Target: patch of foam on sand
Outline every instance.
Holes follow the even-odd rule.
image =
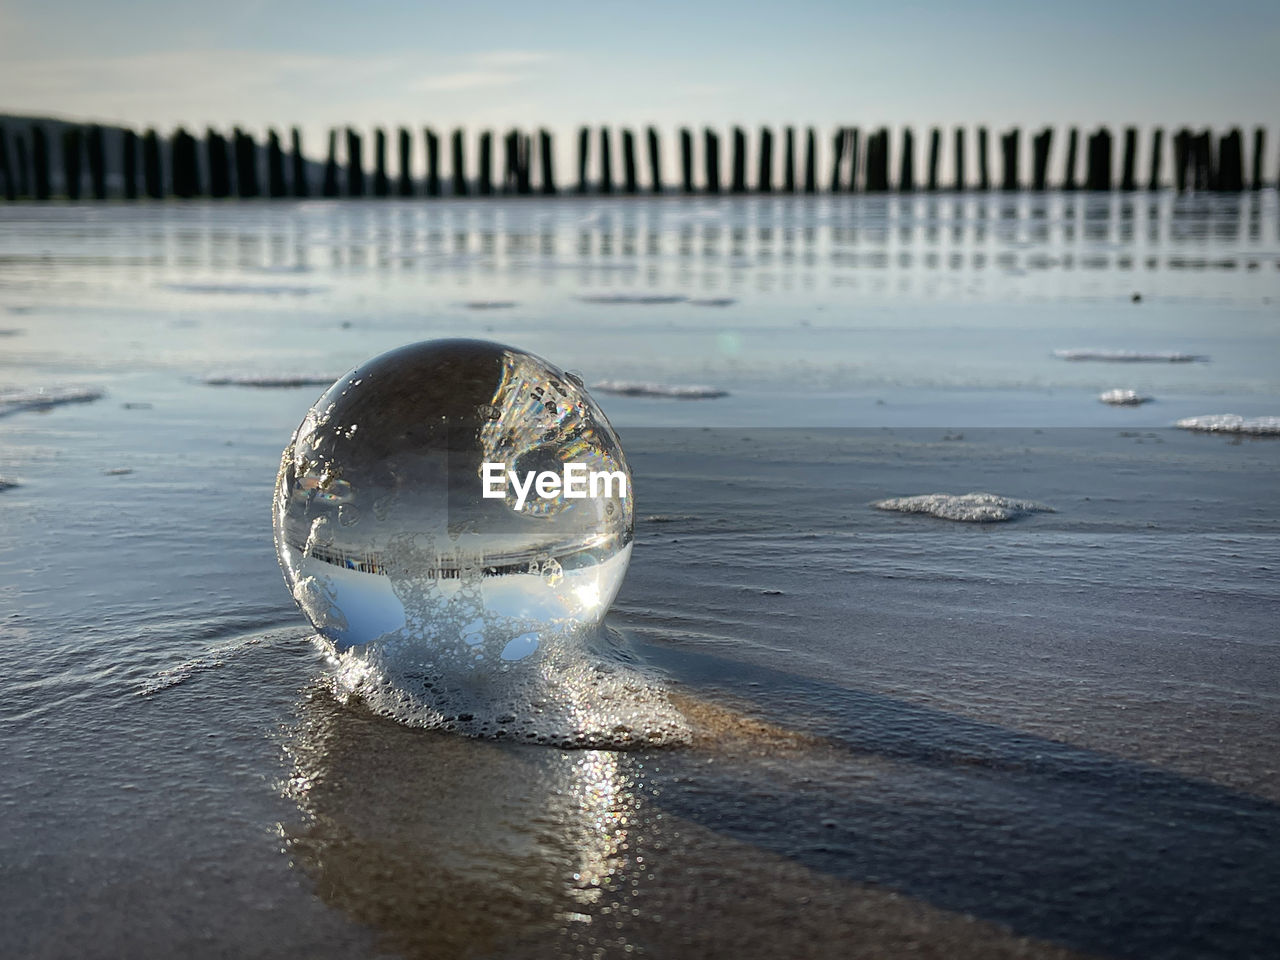
[[[1268,416],[1248,418],[1235,414],[1218,414],[1186,418],[1176,421],[1176,427],[1183,429],[1201,432],[1240,434],[1260,436],[1280,436],[1280,416]]]
[[[1142,395],[1132,389],[1112,389],[1099,394],[1099,400],[1103,403],[1115,406],[1138,406],[1151,401],[1153,398]]]
[[[104,391],[94,388],[66,386],[43,387],[32,390],[17,389],[13,390],[0,390],[0,417],[23,411],[42,410],[66,404],[92,402],[104,396]]]
[[[948,520],[979,523],[1009,521],[1030,513],[1045,512],[1055,512],[1053,508],[1037,501],[1010,498],[982,492],[973,492],[962,495],[939,493],[887,499],[875,502],[873,506],[881,510],[911,513],[922,513]]]
[[[1060,359],[1072,361],[1123,362],[1160,362],[1175,363],[1208,362],[1208,356],[1176,352],[1148,352],[1117,350],[1083,349],[1054,350],[1054,356]]]
[[[635,397],[660,397],[686,400],[693,399],[708,399],[728,396],[728,391],[705,385],[670,385],[651,382],[604,380],[592,385],[591,389],[608,394]]]

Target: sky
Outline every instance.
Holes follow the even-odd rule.
[[[0,113],[40,114],[168,129],[242,126],[260,134],[270,125],[301,125],[309,151],[319,153],[328,127],[551,128],[564,147],[577,125],[676,126],[884,126],[977,125],[1122,125],[1267,126],[1280,139],[1280,4],[1272,0],[1079,0],[1073,3],[997,0],[980,4],[924,0],[869,4],[861,0],[576,2],[469,2],[229,0],[198,4],[172,0],[0,0]]]

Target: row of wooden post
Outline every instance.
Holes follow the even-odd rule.
[[[412,177],[414,136],[408,128],[398,128],[398,174],[394,182],[388,173],[386,132],[375,129],[372,176],[366,178],[362,134],[348,128],[342,134],[344,162],[338,162],[339,131],[331,130],[322,174],[312,179],[297,127],[292,129],[287,153],[275,129],[268,132],[263,170],[260,147],[252,136],[237,127],[229,138],[210,128],[201,141],[181,127],[164,143],[153,128],[140,137],[130,129],[119,131],[119,189],[108,190],[107,138],[101,126],[64,125],[61,133],[62,195],[70,199],[194,197],[326,197],[557,194],[552,137],[545,129],[533,135],[512,129],[502,137],[502,174],[496,178],[494,133],[479,133],[477,165],[468,171],[465,131],[451,132],[449,178],[442,174],[440,137],[429,128],[422,131],[426,157],[425,181]],[[966,171],[966,129],[954,129],[952,178],[944,181],[940,166],[942,130],[930,129],[924,177],[917,179],[915,139],[910,127],[901,131],[896,180],[892,176],[890,130],[837,129],[833,136],[829,180],[819,182],[816,131],[808,127],[801,145],[792,126],[782,131],[782,183],[774,182],[774,132],[760,130],[755,178],[750,177],[747,133],[740,127],[733,127],[730,154],[732,164],[727,183],[722,179],[720,134],[709,128],[702,131],[702,183],[695,183],[695,134],[687,128],[679,129],[680,191],[687,193],[818,193],[824,186],[830,193],[963,189],[1159,190],[1165,131],[1153,130],[1147,178],[1138,178],[1138,129],[1125,128],[1119,178],[1114,177],[1112,132],[1103,127],[1088,135],[1084,148],[1084,178],[1078,181],[1079,130],[1069,129],[1062,179],[1051,182],[1050,165],[1054,131],[1047,127],[1032,135],[1032,179],[1025,183],[1020,172],[1020,131],[1015,128],[1000,135],[1001,176],[994,179],[988,163],[988,129],[977,127],[977,182],[971,182]],[[1264,186],[1265,131],[1259,126],[1253,135],[1251,176],[1246,177],[1243,135],[1237,127],[1216,138],[1210,130],[1179,129],[1173,136],[1173,185],[1179,190],[1234,192]],[[657,129],[645,129],[648,175],[642,186],[636,135],[627,128],[621,131],[622,177],[615,183],[611,129],[582,127],[578,136],[577,193],[667,193]],[[43,124],[14,132],[0,126],[0,186],[6,199],[49,200],[54,195],[49,137]],[[592,165],[592,141],[597,144],[596,162]]]

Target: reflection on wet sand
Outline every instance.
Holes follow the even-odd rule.
[[[692,748],[674,752],[565,751],[472,739],[404,727],[336,699],[319,685],[306,696],[290,748],[294,774],[286,787],[306,819],[285,831],[289,849],[323,900],[374,929],[384,949],[404,956],[437,958],[594,956],[851,957],[907,953],[943,957],[1067,957],[1068,950],[1013,935],[1000,926],[938,908],[887,889],[848,882],[674,814],[663,807],[664,767],[668,761],[749,768],[760,793],[781,780],[794,784],[840,765],[846,769],[826,786],[855,790],[859,778],[876,777],[875,760],[851,775],[846,754],[816,737],[781,729],[709,703],[679,697],[677,703],[699,730]]]

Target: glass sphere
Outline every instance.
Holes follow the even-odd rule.
[[[446,662],[474,671],[502,669],[539,659],[553,645],[599,624],[621,585],[634,540],[631,477],[618,438],[580,379],[527,352],[481,340],[438,340],[407,345],[370,360],[336,382],[312,407],[283,454],[275,492],[274,527],[278,558],[296,602],[317,630],[340,652],[364,645],[411,647],[437,667]],[[582,497],[537,478],[549,474],[564,477],[567,463],[586,476],[603,475]]]

